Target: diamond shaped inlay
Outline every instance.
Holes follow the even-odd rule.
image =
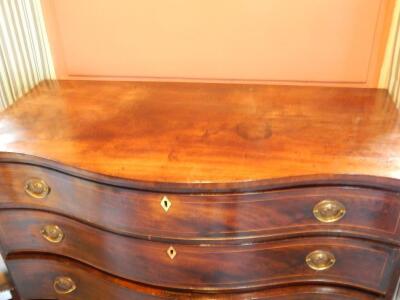
[[[174,257],[178,254],[177,253],[173,246],[170,246],[167,251],[167,253],[171,260],[175,258]]]
[[[165,211],[165,212],[169,212],[168,211],[172,205],[171,201],[169,200],[167,196],[163,196],[163,198],[161,200],[161,205]]]

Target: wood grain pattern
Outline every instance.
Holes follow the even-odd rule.
[[[367,238],[400,246],[399,235],[400,194],[377,189],[333,186],[298,188],[266,192],[233,194],[180,194],[148,192],[116,187],[79,179],[59,172],[33,166],[17,164],[0,164],[0,173],[3,179],[0,183],[0,208],[23,208],[44,210],[68,216],[107,230],[125,235],[154,240],[177,240],[181,243],[207,242],[218,243],[240,243],[298,236],[325,234]],[[336,199],[346,207],[346,216],[338,222],[325,224],[317,220],[313,214],[313,206],[325,199]],[[34,199],[24,192],[24,183],[30,178],[41,178],[50,185],[51,191],[46,199]],[[161,205],[161,199],[166,194],[173,204],[166,214]]]
[[[116,299],[137,300],[170,299],[221,300],[225,299],[240,300],[252,299],[257,300],[310,300],[368,300],[389,299],[384,297],[345,288],[313,285],[277,288],[268,290],[228,294],[206,294],[181,292],[162,290],[119,279],[83,265],[60,257],[39,255],[28,256],[24,255],[10,257],[9,264],[15,271],[13,277],[23,298],[42,299],[62,299],[87,300],[91,299],[102,300]],[[56,295],[52,288],[53,279],[61,274],[69,276],[77,282],[77,289],[71,295]]]
[[[216,292],[227,290],[244,290],[274,286],[310,283],[322,283],[351,286],[378,293],[385,294],[398,262],[398,250],[378,244],[340,238],[305,238],[266,243],[234,245],[188,245],[161,243],[128,238],[108,233],[63,217],[41,212],[23,211],[17,210],[0,212],[1,240],[4,254],[27,252],[52,253],[73,258],[120,277],[134,281],[164,288]],[[306,255],[318,249],[332,252],[336,258],[336,264],[326,271],[314,271],[305,264]],[[42,237],[40,231],[46,224],[55,224],[63,230],[65,237],[61,242],[56,244],[50,243]],[[175,248],[176,255],[172,260],[167,253],[171,245]]]
[[[399,114],[386,91],[370,89],[346,89],[249,85],[110,82],[61,81],[44,83],[1,116],[0,123],[0,151],[26,154],[40,157],[90,172],[139,181],[153,182],[204,183],[243,182],[320,174],[352,174],[400,178],[400,137]]]

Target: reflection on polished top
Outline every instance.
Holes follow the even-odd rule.
[[[34,90],[0,115],[0,151],[32,155],[91,172],[141,181],[186,183],[247,181],[319,174],[348,174],[373,175],[400,179],[400,113],[385,90],[224,84],[75,81],[56,81],[42,83]],[[0,157],[13,156],[8,153],[2,153]]]

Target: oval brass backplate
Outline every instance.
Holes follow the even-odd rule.
[[[54,290],[59,294],[67,294],[71,293],[76,289],[76,285],[74,281],[69,277],[64,276],[60,276],[55,279],[53,285]]]
[[[323,200],[315,205],[313,209],[313,213],[316,218],[320,221],[326,223],[330,223],[335,222],[343,218],[346,212],[344,205],[339,202],[335,200]]]
[[[63,240],[64,234],[60,227],[56,225],[54,225],[48,224],[50,225],[46,225],[41,229],[41,233],[44,238],[48,241],[52,243],[59,243]]]
[[[44,180],[36,178],[31,178],[25,182],[25,186],[24,188],[26,193],[30,196],[37,199],[42,199],[46,197],[50,192],[50,188],[46,182]]]
[[[317,250],[308,254],[306,258],[306,262],[309,267],[314,270],[320,271],[329,269],[330,268],[335,264],[336,260],[335,256],[331,253],[327,251],[321,250]]]

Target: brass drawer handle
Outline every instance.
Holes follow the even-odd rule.
[[[335,200],[323,200],[315,205],[313,209],[314,216],[320,221],[326,223],[330,223],[335,222],[341,219],[345,215],[346,211],[346,209],[343,204]]]
[[[54,280],[53,287],[56,293],[61,294],[67,294],[71,293],[76,289],[76,285],[75,282],[69,277],[62,276],[58,277]]]
[[[320,250],[316,250],[308,254],[306,258],[306,262],[309,267],[314,270],[320,271],[329,269],[330,268],[335,264],[336,260],[335,256],[331,253],[327,251]]]
[[[46,225],[42,228],[41,232],[42,236],[48,241],[52,243],[59,243],[63,240],[64,234],[60,227],[56,225]]]
[[[42,199],[46,197],[50,192],[50,188],[46,182],[44,180],[36,178],[31,178],[25,182],[25,192],[30,196],[37,199]]]

